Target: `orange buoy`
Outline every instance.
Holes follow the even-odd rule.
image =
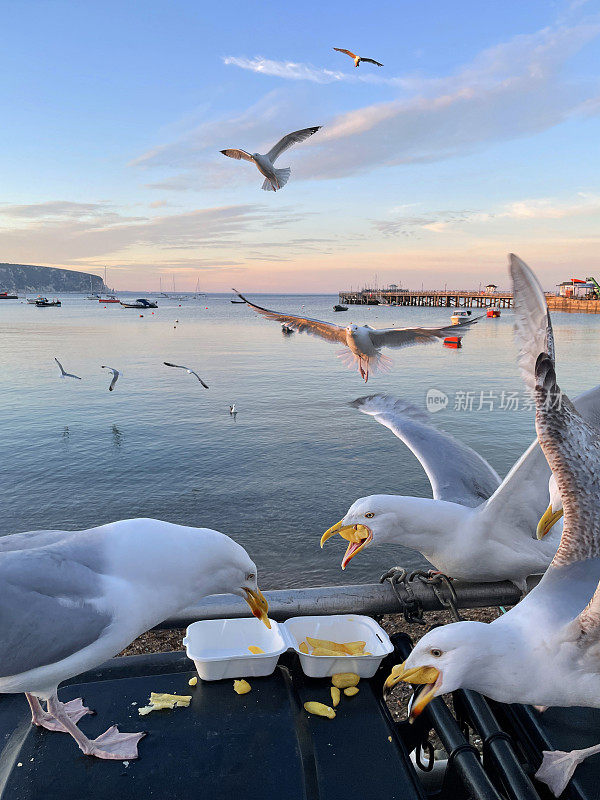
[[[450,337],[446,337],[443,342],[444,346],[457,349],[462,347],[461,341],[463,337],[459,336],[452,336]]]

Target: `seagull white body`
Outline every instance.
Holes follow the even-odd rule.
[[[382,347],[400,348],[420,344],[430,343],[452,334],[456,335],[457,330],[464,331],[477,322],[481,317],[473,318],[459,324],[439,327],[420,327],[375,329],[367,325],[351,324],[345,327],[340,326],[320,320],[281,313],[258,306],[233,289],[246,304],[268,319],[280,322],[294,330],[344,345],[345,349],[337,353],[341,360],[350,368],[357,368],[366,383],[370,374],[380,369],[385,371],[390,368],[391,360],[381,352]]]
[[[109,385],[109,391],[113,391],[115,387],[117,381],[121,373],[116,369],[108,366],[102,365],[101,368],[110,370],[113,376]]]
[[[598,659],[600,636],[600,429],[586,422],[556,384],[553,335],[543,291],[530,269],[517,256],[511,256],[517,339],[520,347],[519,364],[527,383],[535,387],[537,436],[549,462],[564,504],[564,525],[560,546],[541,582],[518,605],[489,625],[476,622],[460,622],[431,631],[422,638],[404,664],[396,666],[385,684],[388,688],[404,678],[426,684],[413,705],[412,715],[419,714],[432,697],[461,688],[473,689],[501,702],[533,704],[537,706],[579,706],[600,707],[600,665]],[[578,764],[589,756],[600,752],[600,745],[581,750],[546,752],[536,776],[557,796],[562,793]],[[560,405],[553,402],[560,396]]]
[[[291,172],[291,168],[276,168],[274,164],[277,158],[286,150],[295,144],[303,141],[311,136],[319,130],[321,126],[315,126],[310,128],[302,129],[288,134],[276,143],[267,154],[250,153],[240,149],[230,149],[222,150],[221,153],[237,160],[243,159],[254,163],[258,170],[266,178],[261,188],[266,191],[279,191],[287,182]]]
[[[58,360],[56,357],[54,359],[58,366],[59,366],[61,373],[61,378],[71,378],[79,380],[81,380],[81,378],[75,374],[67,373],[64,369],[62,365]]]
[[[33,724],[72,734],[85,754],[111,759],[137,757],[137,743],[143,734],[122,734],[112,728],[98,740],[89,741],[74,723],[88,712],[79,700],[74,710],[69,708],[76,700],[65,706],[57,701],[57,686],[63,681],[89,669],[116,655],[140,634],[203,597],[215,593],[235,593],[246,599],[249,593],[260,596],[256,580],[256,567],[242,547],[218,531],[186,527],[151,519],[124,520],[84,531],[40,531],[3,537],[0,541],[0,613],[4,624],[0,647],[0,693],[27,693],[33,712]],[[49,712],[43,711],[38,700],[49,701]]]

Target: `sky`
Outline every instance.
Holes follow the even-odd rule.
[[[0,75],[0,261],[81,269],[99,274],[107,267],[109,284],[119,289],[156,289],[176,284],[177,290],[228,291],[232,286],[248,292],[327,292],[393,282],[408,288],[471,288],[487,281],[507,286],[506,253],[515,251],[535,269],[547,289],[568,277],[600,276],[600,0],[454,0],[395,1],[366,6],[363,0],[334,0],[299,4],[228,2],[225,12],[220,4],[185,0],[86,0],[4,0]],[[261,191],[262,177],[251,163],[226,158],[218,151],[231,147],[264,153],[286,132],[314,125],[324,126],[312,138],[281,155],[277,167],[292,167],[290,181],[279,193]],[[384,67],[354,63],[332,47],[344,47],[382,62]]]

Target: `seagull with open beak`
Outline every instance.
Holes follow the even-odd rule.
[[[327,540],[337,533],[349,543],[341,563],[342,570],[344,570],[348,562],[359,552],[372,541],[373,537],[372,531],[366,524],[344,524],[344,520],[342,519],[323,534],[320,541],[320,545],[322,549]],[[369,516],[368,511],[365,516]]]

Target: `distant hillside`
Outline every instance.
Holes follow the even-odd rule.
[[[0,263],[0,291],[8,291],[14,293],[28,293],[91,292],[99,292],[106,291],[102,277],[88,273],[59,268],[5,263]]]

